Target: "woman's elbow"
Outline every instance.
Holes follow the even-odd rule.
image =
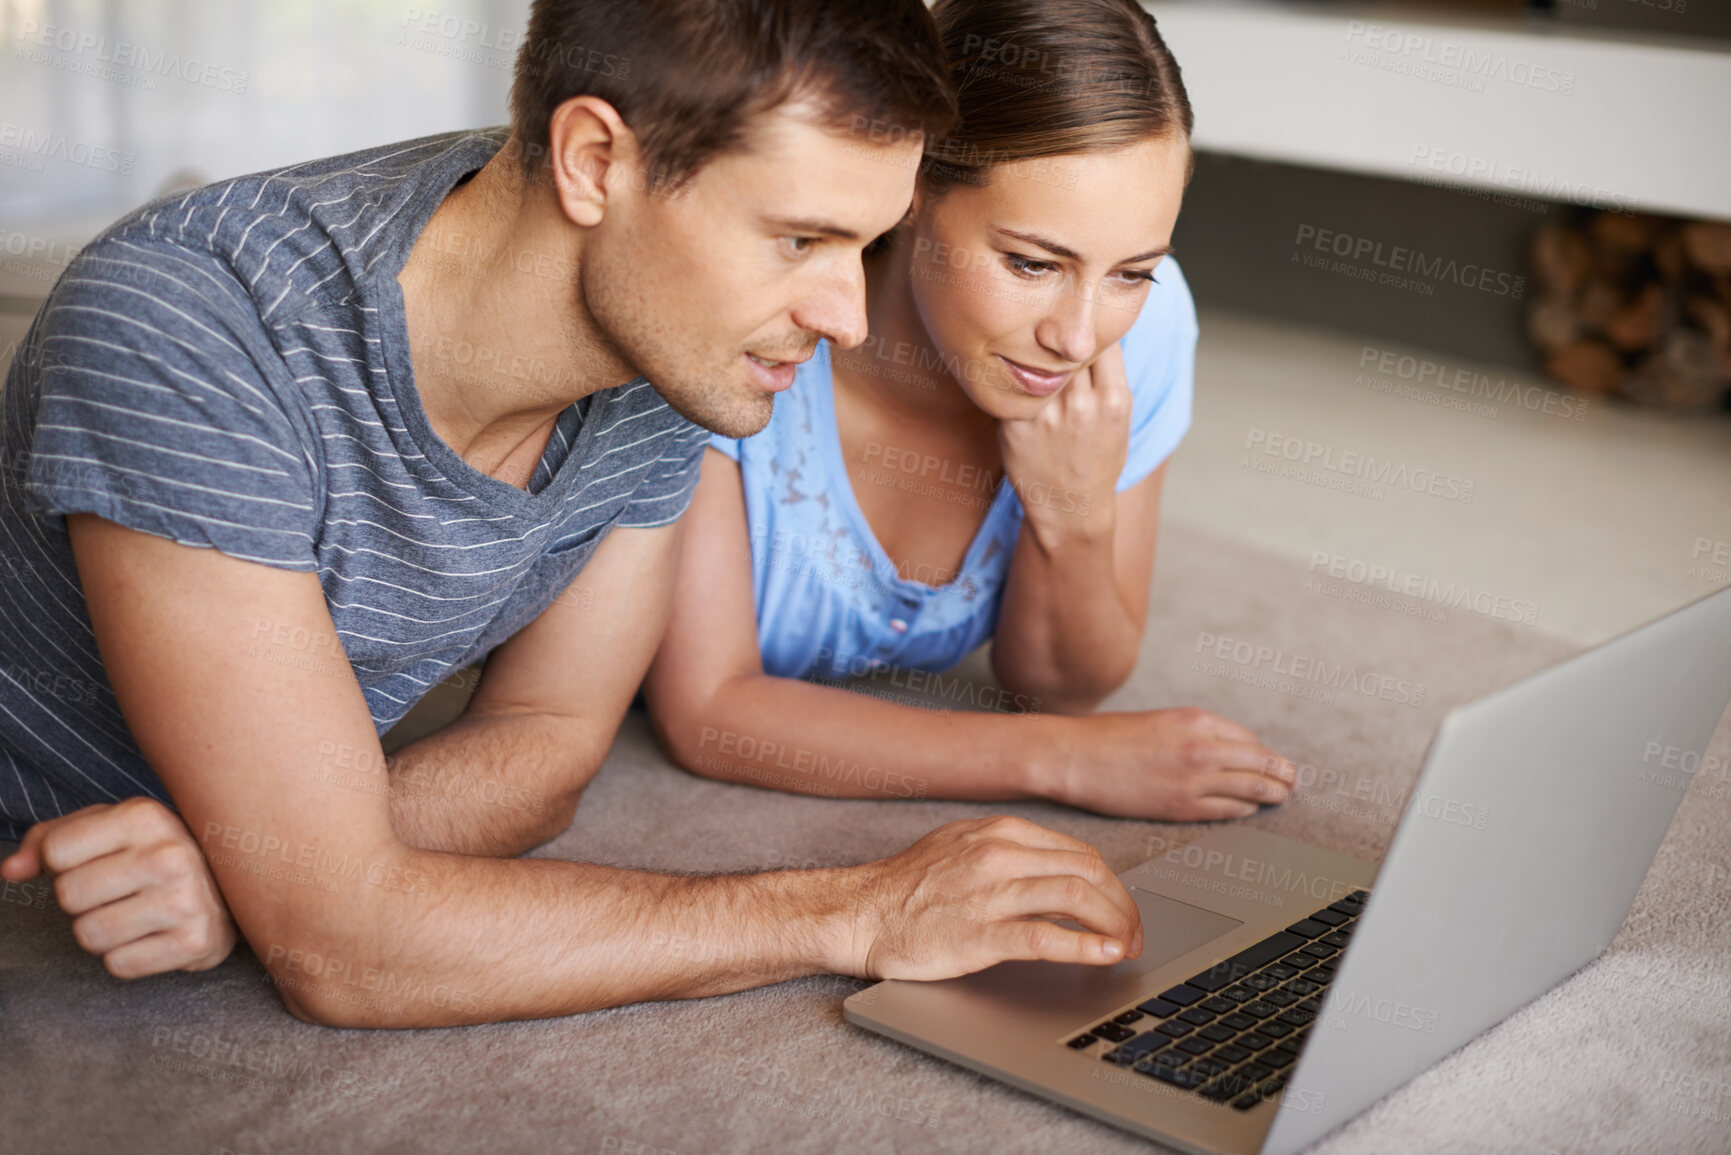
[[[672,763],[685,771],[707,777],[715,776],[708,769],[707,747],[719,740],[720,730],[704,721],[703,712],[687,694],[646,693],[651,729],[662,752]]]

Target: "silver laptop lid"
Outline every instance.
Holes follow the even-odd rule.
[[[1296,1153],[1597,957],[1617,933],[1731,697],[1731,592],[1730,587],[1449,714],[1440,725],[1380,872],[1371,902],[1325,1000],[1262,1151],[1266,1155]]]

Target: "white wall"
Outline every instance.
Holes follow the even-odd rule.
[[[1196,114],[1195,143],[1199,148],[1260,159],[1581,203],[1619,211],[1642,210],[1731,219],[1731,155],[1725,118],[1731,111],[1731,54],[1725,41],[1563,29],[1546,20],[1460,16],[1447,23],[1394,9],[1144,0],[1181,65]]]
[[[54,221],[113,218],[152,198],[180,171],[191,169],[198,183],[415,136],[505,122],[511,63],[527,16],[526,0],[131,0],[0,0],[0,226],[51,232]]]

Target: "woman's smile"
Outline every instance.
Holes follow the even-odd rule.
[[[1038,397],[1050,396],[1062,388],[1074,374],[1074,368],[1058,371],[1039,369],[1016,361],[997,353],[998,359],[1003,362],[1012,377],[1023,391]]]

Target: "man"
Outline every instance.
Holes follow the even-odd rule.
[[[512,92],[512,131],[438,136],[237,179],[141,208],[80,253],[43,306],[5,387],[5,484],[0,546],[18,577],[0,600],[0,837],[26,836],[5,877],[50,869],[79,941],[120,977],[215,965],[233,942],[209,878],[296,1017],[332,1025],[410,1027],[558,1015],[632,1001],[717,994],[815,972],[935,979],[1029,957],[1105,963],[1141,948],[1135,905],[1092,847],[1011,818],[948,824],[892,858],[855,868],[717,877],[669,876],[515,855],[565,830],[657,646],[705,430],[748,436],[821,337],[852,347],[866,337],[860,251],[906,212],[921,142],[953,115],[935,28],[917,0],[536,0]],[[447,672],[486,657],[484,678],[460,719],[384,760],[377,737]],[[705,951],[676,958],[646,949],[658,932],[700,939]],[[453,796],[457,776],[491,787]]]

